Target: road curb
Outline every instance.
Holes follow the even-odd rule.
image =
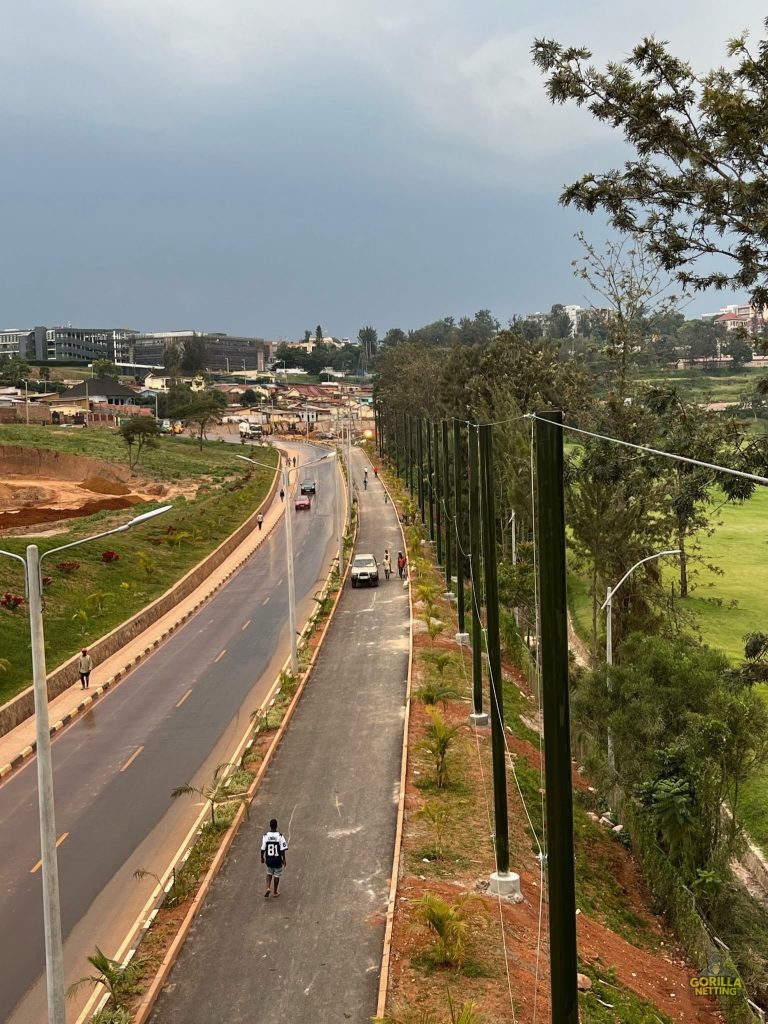
[[[242,805],[237,811],[230,827],[224,835],[221,843],[175,936],[146,992],[134,1012],[133,1024],[142,1024],[146,1021],[185,942],[193,922],[204,902],[211,885],[224,862],[245,815],[245,809]],[[250,805],[279,746],[309,679],[338,606],[349,571],[351,560],[347,560],[345,570],[340,580],[336,598],[321,632],[314,650],[281,723],[266,752],[248,791]],[[176,867],[185,861],[199,834],[199,818],[178,853],[165,872],[158,888],[145,906],[154,905],[141,923],[135,926],[121,948],[130,943],[131,947],[122,962],[126,964],[132,959],[159,910]],[[97,985],[77,1019],[77,1024],[85,1024],[107,999],[107,992],[100,995]],[[280,675],[291,668],[289,656],[262,703],[262,708],[272,706],[279,691]],[[316,623],[319,609],[315,609],[308,619],[299,636],[299,647],[306,643],[306,635]],[[336,556],[320,592],[323,601],[329,592],[333,572],[339,562]],[[253,741],[247,738],[253,729],[249,729],[235,749],[246,751]],[[355,537],[358,524],[355,520]]]
[[[256,552],[279,522],[285,506],[268,531],[260,533],[260,538],[253,550],[239,560],[234,567],[201,598],[194,606],[154,639],[136,656],[119,669],[105,682],[94,688],[90,700],[82,702],[72,711],[67,713],[49,729],[50,737],[70,723],[94,701],[119,681],[125,679],[132,669],[184,624],[230,580]],[[25,760],[36,752],[37,741],[33,741],[11,760],[0,767],[0,780],[23,764]],[[273,484],[270,495],[277,485]],[[242,543],[247,543],[248,537]],[[76,687],[76,681],[71,687]]]
[[[400,864],[409,750],[410,703],[413,663],[413,599],[409,558],[408,581],[409,611],[409,655],[405,702],[399,795],[394,850],[384,938],[377,1002],[376,1016],[381,1017],[385,1012],[389,981],[391,958],[391,944]],[[398,521],[403,543],[403,551],[409,554],[402,522],[398,515]],[[382,485],[389,496],[389,503],[395,508],[390,491],[382,481]]]
[[[196,894],[184,919],[147,991],[134,1012],[133,1024],[145,1024],[182,949],[195,918],[223,864],[245,816],[245,806],[240,806]],[[343,593],[350,566],[350,560],[348,560],[332,607],[312,655],[290,704],[249,788],[248,793],[250,806],[276,753],[310,677]],[[317,616],[314,612],[302,631],[302,637],[316,620]],[[332,569],[321,592],[326,597],[330,584]],[[355,522],[355,535],[358,529]],[[275,701],[273,696],[270,705]]]

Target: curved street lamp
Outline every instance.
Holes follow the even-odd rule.
[[[673,549],[659,552],[646,557],[635,563],[624,575],[614,588],[608,587],[606,599],[600,610],[606,610],[606,649],[607,681],[608,693],[612,690],[610,672],[613,662],[612,623],[612,608],[613,598],[616,593],[629,577],[639,566],[662,557],[677,555],[681,553],[680,549]],[[609,728],[607,744],[608,764],[611,772],[615,772],[615,759],[612,733]]]
[[[115,528],[50,549],[40,555],[37,545],[27,545],[26,557],[0,549],[0,554],[23,564],[30,622],[33,682],[42,874],[48,1018],[49,1024],[65,1024],[66,1017],[60,903],[57,862],[53,779],[48,706],[47,680],[42,602],[42,582],[41,563],[48,556],[131,528],[168,511],[173,506],[167,505],[146,512]]]

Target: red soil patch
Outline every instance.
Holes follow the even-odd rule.
[[[468,702],[451,702],[440,711],[447,722],[460,728],[449,777],[461,780],[464,792],[454,794],[419,788],[435,774],[428,757],[418,746],[425,735],[429,716],[421,702],[412,702],[402,847],[392,938],[391,972],[387,1005],[447,1012],[446,984],[456,1005],[472,1000],[489,1024],[514,1019],[523,1024],[550,1019],[548,926],[546,896],[541,897],[541,872],[532,847],[526,814],[512,776],[508,776],[509,831],[513,868],[520,873],[523,903],[513,904],[486,894],[487,881],[495,866],[492,845],[492,794],[489,729],[475,730],[468,725]],[[715,1001],[696,997],[688,980],[697,974],[665,927],[662,919],[651,913],[652,898],[631,855],[620,845],[597,833],[595,855],[619,887],[625,905],[645,923],[648,949],[637,947],[609,929],[598,913],[577,915],[578,957],[607,982],[606,968],[615,971],[615,983],[648,1001],[671,1019],[696,1024],[722,1024],[723,1018]],[[472,977],[447,969],[425,969],[419,960],[432,949],[433,937],[419,917],[416,903],[425,892],[433,892],[452,902],[465,893],[473,893],[478,912],[469,931],[468,960],[481,965],[486,976]],[[458,650],[453,638],[452,614],[441,605],[438,616],[450,624],[434,644],[423,634],[414,636],[413,689],[418,689],[428,673],[419,655],[428,650],[448,650],[465,660],[467,675],[471,679],[470,654]],[[445,830],[443,860],[424,860],[424,851],[434,843],[434,831],[417,813],[427,801],[446,801],[455,810],[455,820]],[[506,738],[512,758],[525,760],[539,773],[542,756],[535,745],[508,733]],[[506,663],[504,677],[513,678],[523,693],[530,691],[520,672]],[[588,789],[589,781],[574,771],[573,782],[578,789]]]

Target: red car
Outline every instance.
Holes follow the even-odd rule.
[[[295,510],[309,510],[311,506],[311,501],[309,496],[302,494],[296,497],[295,504]]]

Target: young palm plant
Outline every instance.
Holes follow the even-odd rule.
[[[71,998],[85,985],[100,983],[108,990],[110,1007],[115,1010],[124,1006],[126,999],[133,994],[135,986],[147,961],[146,958],[133,958],[126,966],[104,955],[97,945],[95,954],[88,956],[88,960],[98,973],[80,979],[68,988],[67,996]]]
[[[451,745],[458,731],[458,726],[449,726],[436,709],[430,709],[429,712],[431,720],[427,728],[427,735],[417,746],[431,755],[435,766],[435,780],[438,788],[446,788],[448,780],[447,760]]]
[[[449,685],[437,680],[428,680],[425,684],[414,692],[414,696],[428,706],[435,706],[439,703],[443,704],[444,710],[449,699],[457,699],[461,696],[458,691]]]
[[[429,821],[434,831],[434,854],[437,859],[443,858],[443,839],[446,825],[450,817],[450,813],[447,805],[434,801],[428,801],[416,814],[417,818]]]
[[[170,795],[174,799],[182,795],[198,795],[210,805],[212,825],[217,826],[216,812],[217,808],[237,803],[244,806],[247,814],[249,810],[249,800],[247,791],[231,791],[231,777],[226,773],[226,769],[236,769],[240,766],[229,763],[222,763],[216,768],[210,786],[198,787],[186,785],[175,788]]]
[[[460,898],[453,904],[432,893],[427,892],[417,904],[421,918],[432,930],[436,937],[432,957],[434,964],[458,968],[463,964],[466,957],[466,942],[469,925],[469,912],[471,908],[471,895],[467,894]]]
[[[430,668],[436,672],[442,682],[445,682],[446,678],[453,675],[457,667],[457,660],[455,656],[448,652],[441,652],[429,651],[422,654],[422,659]]]

